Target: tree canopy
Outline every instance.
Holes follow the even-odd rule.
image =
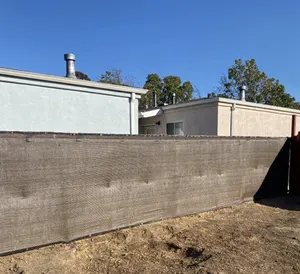
[[[106,83],[121,85],[123,84],[123,78],[122,80],[121,70],[119,69],[112,69],[111,71],[107,71],[100,76],[99,82]]]
[[[104,72],[106,73],[101,74],[100,78],[97,82],[114,84],[118,85],[129,86],[135,87],[134,78],[130,76],[124,76],[122,75],[122,71],[119,69],[113,69],[109,71]]]
[[[299,104],[295,100],[290,94],[285,92],[285,88],[277,79],[273,78],[268,78],[265,72],[261,72],[258,67],[256,63],[255,59],[247,60],[244,62],[240,59],[236,59],[233,66],[228,69],[228,75],[221,77],[220,86],[218,92],[218,96],[223,97],[234,99],[239,99],[240,93],[239,88],[244,85],[248,88],[245,93],[247,101],[290,108],[299,108]]]
[[[187,81],[183,83],[180,88],[180,94],[178,95],[179,101],[186,101],[192,99],[193,97],[194,88],[191,82],[189,81]]]
[[[84,72],[76,71],[75,74],[77,79],[85,80],[90,81],[92,80],[87,76],[89,75],[82,73]]]
[[[154,73],[152,74],[148,74],[146,81],[143,88],[150,90],[146,94],[141,96],[141,99],[139,105],[139,109],[145,109],[151,107],[153,104],[153,91],[156,95],[156,105],[162,103],[173,104],[173,95],[175,93],[176,103],[186,101],[192,99],[194,90],[192,83],[188,81],[182,83],[181,78],[177,76],[167,76],[162,79],[158,74]],[[123,76],[121,69],[112,69],[106,71],[100,75],[98,82],[105,83],[127,86],[131,86],[132,87],[136,86],[134,77],[130,76]],[[76,78],[84,80],[91,80],[87,75],[80,71],[76,71]]]
[[[208,98],[217,97],[224,97],[234,99],[240,99],[240,86],[246,86],[246,101],[290,108],[295,108],[300,109],[300,104],[289,93],[285,92],[285,88],[276,78],[269,78],[265,72],[260,71],[256,63],[255,59],[247,60],[244,63],[242,59],[237,59],[234,63],[228,70],[227,75],[221,76],[220,85],[215,93],[208,93]],[[148,89],[147,94],[141,96],[139,107],[141,109],[146,109],[153,106],[153,93],[156,93],[156,105],[165,104],[173,104],[173,94],[175,94],[175,103],[187,101],[193,98],[198,98],[193,96],[197,93],[200,99],[200,94],[198,90],[194,88],[190,81],[183,82],[179,76],[169,75],[162,78],[157,73],[148,74],[143,88]],[[135,82],[133,77],[123,75],[121,69],[111,69],[102,74],[98,82],[135,87]],[[76,78],[84,80],[91,80],[88,75],[76,70]]]
[[[156,95],[156,103],[157,105],[161,103],[173,104],[173,92],[175,95],[175,99],[176,103],[186,101],[192,99],[194,89],[191,82],[187,81],[182,84],[181,78],[177,76],[167,76],[162,79],[156,74],[148,74],[144,87],[144,88],[149,90],[146,95],[142,95],[140,106],[141,109],[145,109],[152,106],[153,91]]]
[[[142,95],[139,105],[141,109],[145,109],[152,106],[153,91],[154,93],[155,91],[157,103],[158,104],[160,100],[163,83],[161,78],[157,75],[159,74],[148,74],[146,81],[143,88],[150,90],[144,95]]]

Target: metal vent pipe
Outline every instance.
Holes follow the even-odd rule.
[[[245,92],[247,88],[244,84],[240,89],[240,100],[242,101],[246,101],[245,94]]]
[[[75,79],[77,78],[75,72],[75,55],[73,54],[66,54],[65,53],[64,58],[66,62],[66,77]]]

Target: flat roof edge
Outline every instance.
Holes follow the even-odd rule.
[[[218,102],[222,103],[233,104],[251,107],[256,108],[258,108],[272,110],[284,112],[288,112],[295,113],[300,115],[300,110],[289,108],[276,106],[263,104],[245,101],[230,99],[226,98],[218,97]]]
[[[215,97],[213,98],[209,98],[197,100],[193,100],[180,103],[179,104],[163,106],[157,109],[160,109],[164,111],[194,106],[201,105],[209,104],[217,102],[217,103],[234,104],[249,107],[260,109],[272,110],[275,111],[293,113],[300,115],[300,110],[289,108],[275,106],[256,103],[238,100],[231,99],[220,97]],[[140,118],[147,118],[155,116],[157,116],[157,113],[153,110],[144,110],[146,111],[141,111],[139,112],[147,115],[141,115]]]
[[[89,81],[78,79],[73,79],[65,77],[49,75],[29,72],[25,71],[10,69],[4,68],[0,68],[0,76],[5,76],[9,77],[20,78],[45,82],[49,82],[62,84],[69,85],[87,87],[98,89],[102,89],[116,91],[130,93],[145,94],[149,91],[147,89],[137,88],[111,84]]]

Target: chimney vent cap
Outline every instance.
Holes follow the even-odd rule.
[[[247,90],[247,86],[246,85],[242,85],[241,89],[246,91]]]
[[[71,53],[67,53],[69,54],[64,54],[64,57],[65,61],[71,60],[75,61],[75,55]]]

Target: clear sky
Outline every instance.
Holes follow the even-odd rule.
[[[138,0],[116,0],[112,1],[94,0],[53,0],[49,1],[37,0],[9,0],[0,2],[0,67],[4,67],[64,76],[65,72],[63,53],[74,53],[76,57],[76,69],[88,74],[93,80],[97,80],[103,71],[113,68],[120,68],[125,75],[133,75],[137,83],[142,86],[148,73],[157,73],[162,77],[168,75],[178,75],[184,80],[189,80],[200,90],[202,97],[215,89],[222,74],[226,73],[228,68],[238,58],[246,59],[255,58],[261,70],[266,72],[268,76],[278,78],[285,86],[287,91],[300,100],[300,0]]]

